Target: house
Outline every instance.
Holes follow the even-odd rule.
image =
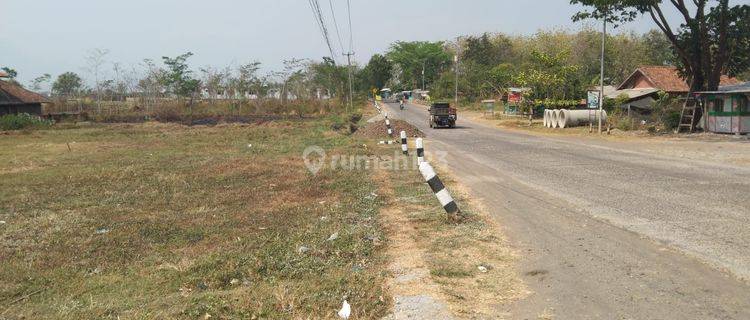
[[[618,90],[635,89],[657,89],[673,95],[685,95],[689,93],[689,87],[686,81],[680,76],[677,68],[672,66],[642,66],[637,69],[617,88]],[[737,79],[722,75],[720,85],[734,85],[742,83]]]
[[[689,92],[689,86],[685,80],[680,76],[677,68],[672,66],[642,66],[637,69],[624,81],[614,90],[605,90],[605,96],[609,99],[624,99],[623,103],[619,105],[620,108],[628,110],[628,114],[634,111],[644,114],[650,113],[653,103],[658,97],[659,92],[664,92],[671,95],[678,96],[686,96]],[[721,81],[721,85],[735,85],[741,82],[737,79],[726,76],[722,76]]]
[[[706,107],[707,115],[704,126],[708,131],[720,133],[730,133],[741,134],[750,133],[750,82],[745,83],[720,87],[715,91],[699,92],[698,95]]]
[[[41,95],[25,89],[18,85],[7,81],[0,80],[0,116],[8,114],[29,113],[27,114],[42,115],[42,104],[50,101]]]

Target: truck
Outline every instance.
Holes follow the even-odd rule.
[[[457,118],[457,114],[456,109],[450,106],[450,103],[444,102],[437,102],[430,105],[429,110],[429,118],[428,120],[430,128],[447,127],[454,129]]]

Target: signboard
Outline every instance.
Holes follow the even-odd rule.
[[[508,102],[511,103],[520,103],[522,100],[522,93],[520,92],[514,92],[512,91],[508,93]]]
[[[587,96],[587,105],[589,109],[598,109],[599,107],[599,99],[601,92],[599,91],[588,91]]]

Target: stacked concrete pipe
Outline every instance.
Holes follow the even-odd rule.
[[[551,128],[558,128],[559,126],[559,121],[561,110],[557,109],[553,109],[555,110],[552,110]]]

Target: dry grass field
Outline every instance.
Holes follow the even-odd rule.
[[[327,150],[350,154],[363,154],[361,144],[345,132],[330,130],[333,123],[341,120],[333,116],[247,125],[189,126],[156,123],[77,126],[0,134],[0,280],[0,318],[18,319],[189,318],[333,318],[345,296],[353,306],[355,318],[377,318],[388,312],[390,300],[382,285],[384,257],[371,239],[384,239],[377,219],[379,199],[370,195],[378,188],[366,172],[341,170],[323,170],[313,177],[305,168],[301,156],[306,145],[319,145]],[[327,241],[336,232],[339,238]]]

